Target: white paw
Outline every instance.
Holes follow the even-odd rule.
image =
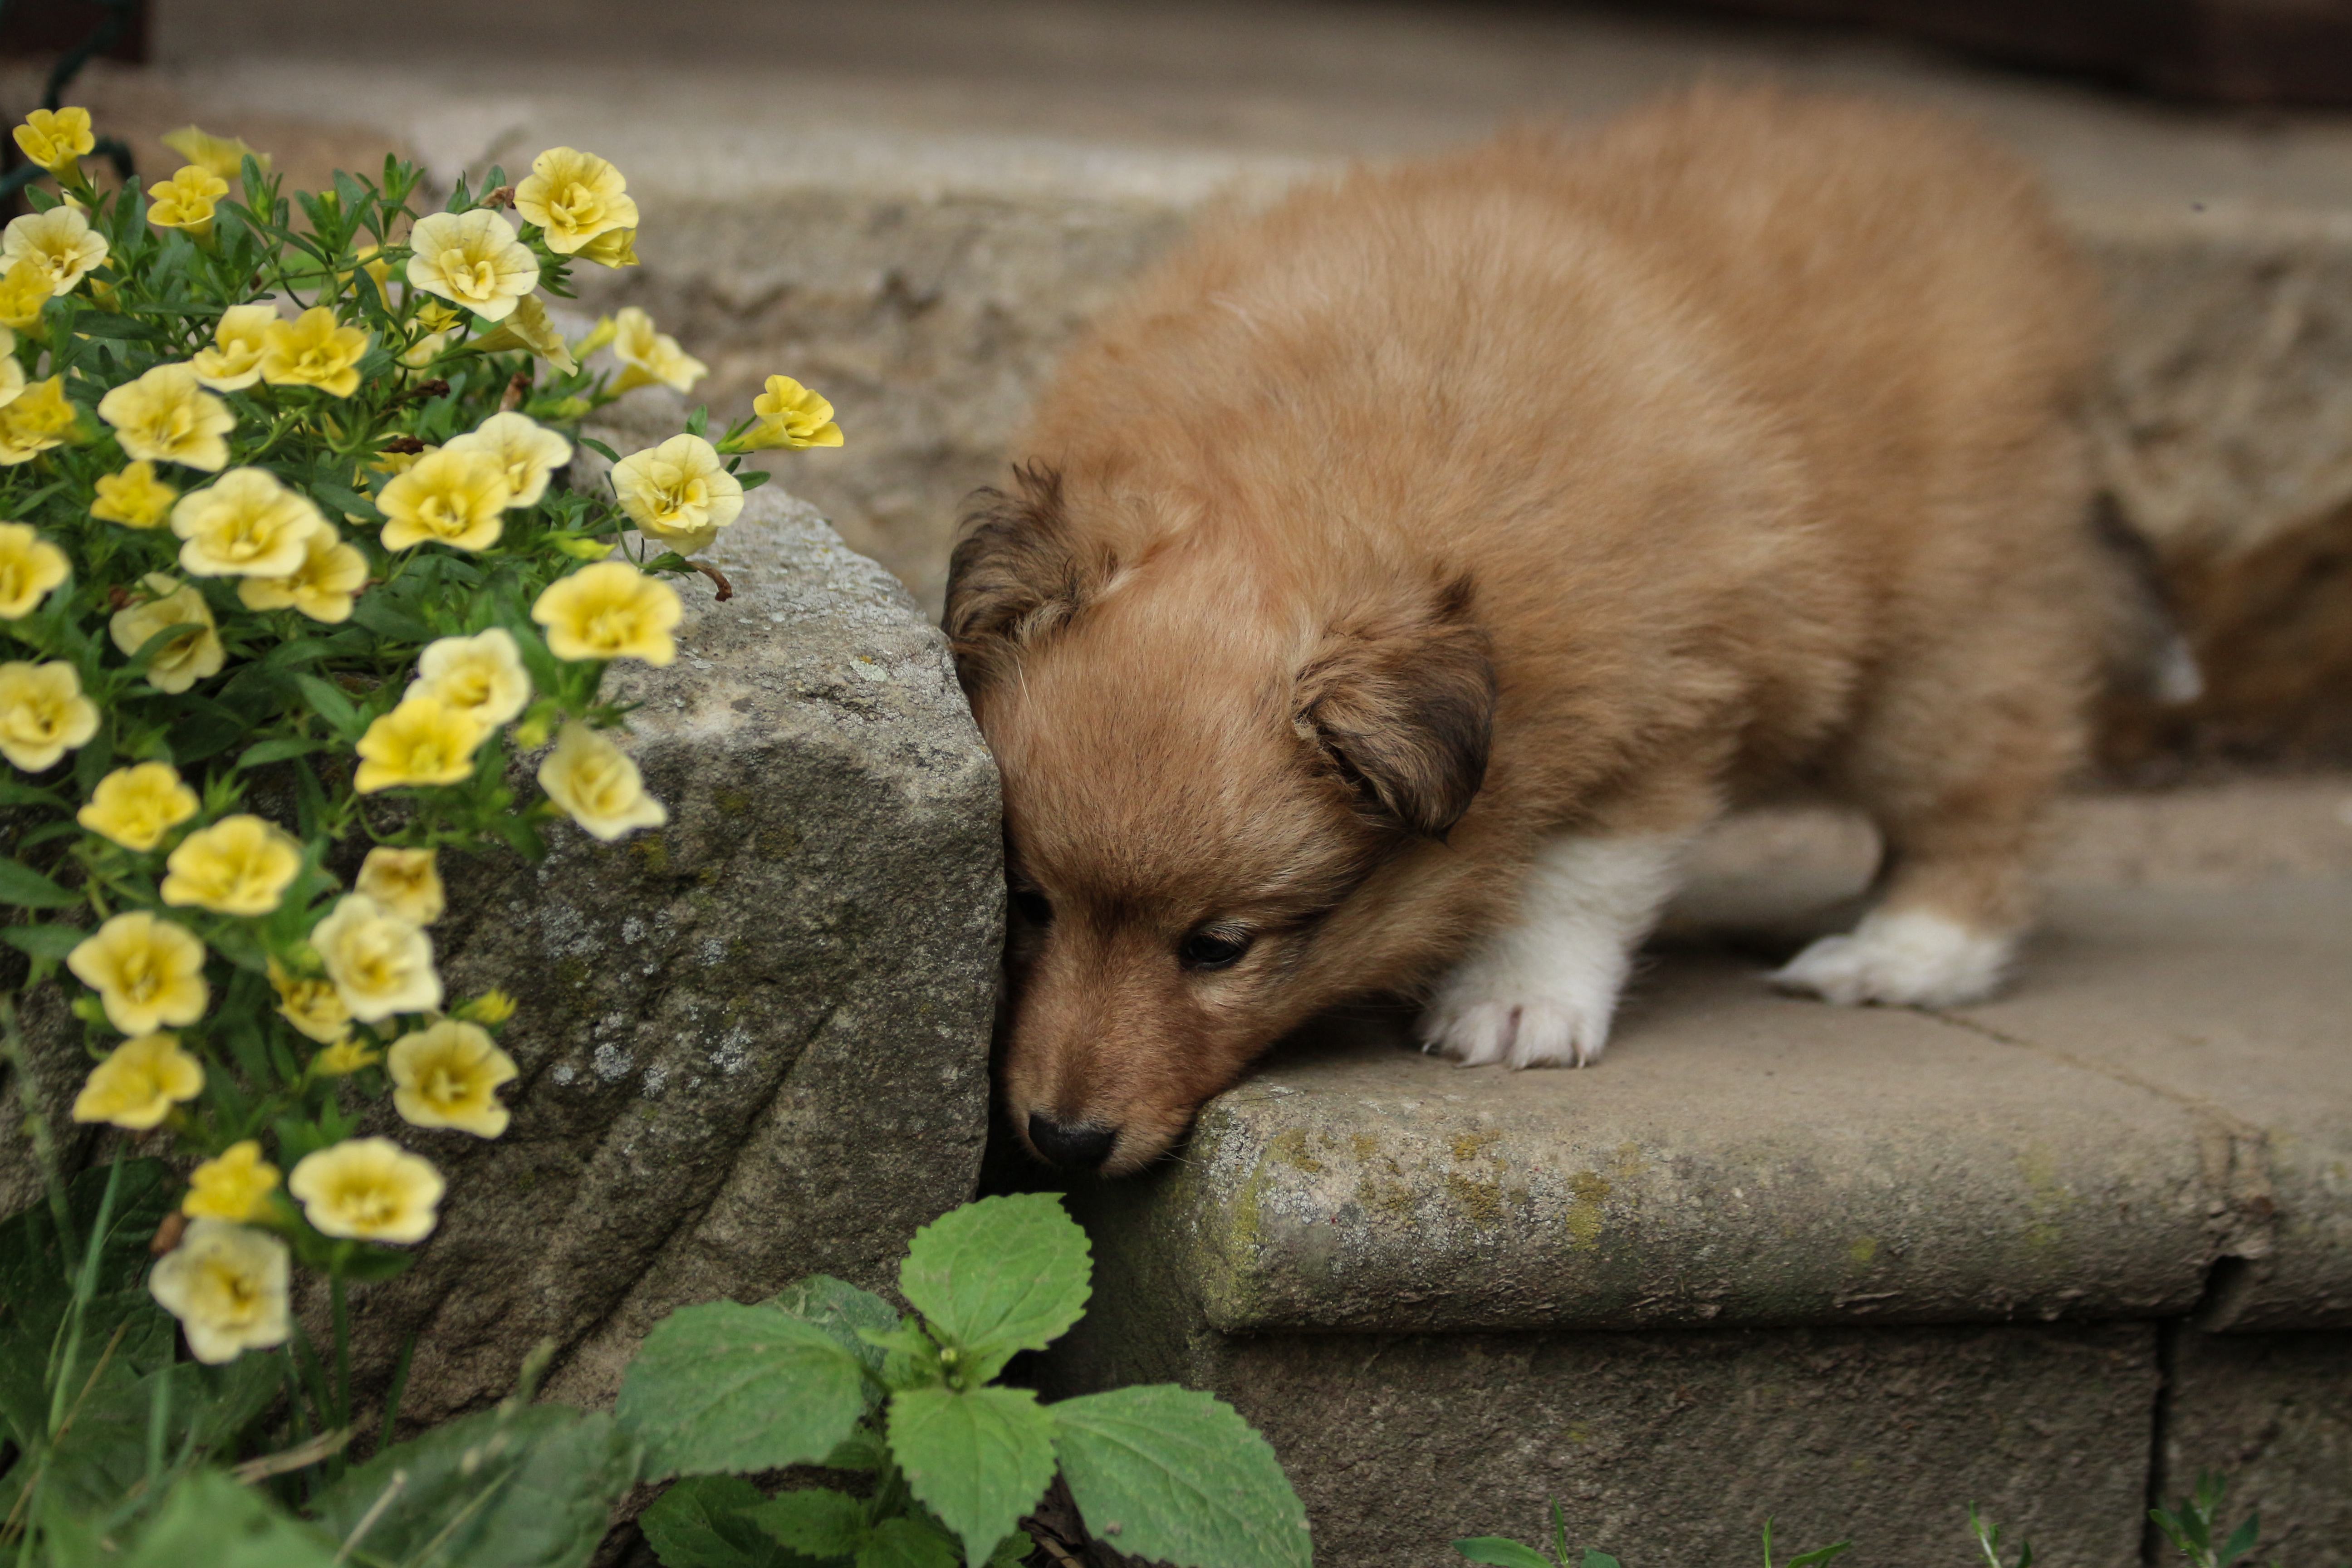
[[[1626,966],[1622,954],[1590,955],[1599,961],[1579,964],[1561,956],[1489,952],[1468,961],[1449,975],[1420,1018],[1417,1032],[1426,1050],[1450,1057],[1465,1067],[1500,1063],[1515,1068],[1549,1066],[1583,1067],[1600,1059],[1605,1046]]]
[[[2014,935],[1985,933],[1925,911],[1872,912],[1850,934],[1819,939],[1769,979],[1779,988],[1812,994],[1835,1004],[1947,1006],[1981,1000],[1999,988],[2014,956]]]

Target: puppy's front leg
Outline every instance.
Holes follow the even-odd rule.
[[[1501,1062],[1514,1068],[1590,1064],[1601,1057],[1633,955],[1677,884],[1682,856],[1693,835],[1656,833],[1612,837],[1564,835],[1545,843],[1529,868],[1515,922],[1486,937],[1443,979],[1418,1026],[1425,1048],[1453,1057],[1466,1067]]]

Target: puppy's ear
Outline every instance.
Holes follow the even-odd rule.
[[[1358,796],[1360,812],[1384,826],[1441,839],[1465,814],[1484,782],[1490,751],[1496,689],[1486,637],[1471,615],[1472,587],[1466,577],[1404,602],[1360,611],[1331,627],[1297,679],[1297,723]]]
[[[1097,574],[1087,570],[1066,521],[1059,473],[1038,466],[1015,466],[1012,491],[984,487],[969,496],[950,566],[943,622],[966,693],[972,693],[1007,668],[1018,646],[1064,622],[1082,605]]]

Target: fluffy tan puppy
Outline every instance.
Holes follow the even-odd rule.
[[[2094,359],[2100,303],[2021,167],[1953,124],[1857,102],[1701,89],[1579,138],[1520,132],[1462,154],[1342,178],[1199,236],[1095,326],[1042,399],[1010,492],[982,491],[955,554],[946,617],[968,693],[1003,770],[1014,910],[1002,1091],[1034,1150],[1059,1163],[1128,1172],[1155,1156],[1278,1035],[1342,998],[1381,992],[1423,995],[1423,1038],[1466,1064],[1586,1065],[1600,1056],[1631,958],[1673,888],[1684,846],[1742,795],[1794,775],[1867,811],[1887,846],[1875,908],[1852,933],[1815,943],[1774,978],[1835,1002],[1942,1005],[1984,995],[2000,983],[2031,911],[2028,864],[2038,816],[2081,748],[2084,706],[2115,595],[2091,528],[2085,450],[2069,416]]]

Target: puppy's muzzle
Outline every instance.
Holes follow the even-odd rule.
[[[1042,1111],[1032,1111],[1026,1126],[1030,1143],[1040,1155],[1056,1166],[1074,1171],[1098,1170],[1109,1156],[1118,1138],[1118,1129],[1088,1122],[1064,1123]]]

